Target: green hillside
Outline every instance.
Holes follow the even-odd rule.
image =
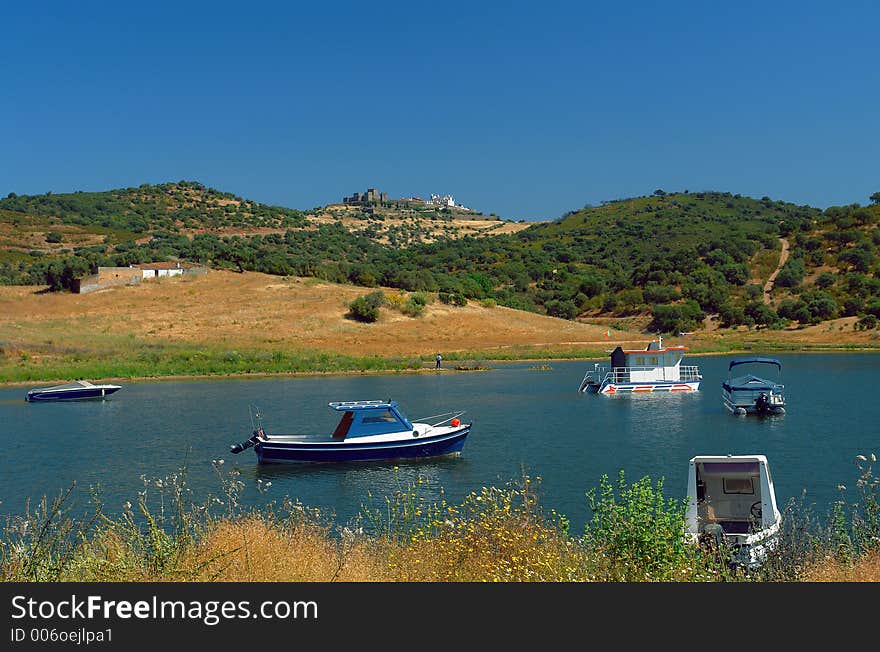
[[[869,206],[854,204],[824,210],[763,198],[759,200],[723,192],[667,193],[610,201],[510,234],[454,238],[397,246],[348,230],[341,222],[311,223],[308,213],[258,204],[190,181],[97,193],[11,197],[0,201],[0,282],[46,284],[61,290],[69,279],[102,265],[122,265],[175,258],[216,266],[282,275],[312,276],[331,281],[440,293],[441,299],[455,304],[474,298],[569,319],[638,316],[654,331],[698,330],[706,316],[714,316],[725,326],[745,325],[776,328],[795,322],[802,325],[846,315],[859,315],[861,327],[873,328],[880,313],[880,194],[874,193]],[[766,300],[762,289],[779,264],[784,241],[789,256]],[[205,232],[220,227],[240,229],[231,236]]]
[[[101,192],[81,192],[27,196],[18,196],[13,193],[0,201],[0,209],[47,218],[64,225],[93,226],[140,234],[162,230],[199,228],[239,227],[243,228],[266,227],[280,228],[304,224],[304,218],[300,211],[281,207],[264,205],[204,186],[197,182],[182,181],[156,185],[144,184],[136,188],[119,189]]]

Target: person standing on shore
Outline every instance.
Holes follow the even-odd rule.
[[[436,364],[435,368],[440,370],[441,366],[442,356],[438,353],[435,358]]]

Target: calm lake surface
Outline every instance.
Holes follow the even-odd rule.
[[[211,460],[225,459],[224,470],[238,468],[245,483],[244,502],[254,506],[287,496],[334,514],[338,523],[346,523],[365,505],[379,506],[399,487],[422,476],[427,479],[425,494],[455,503],[479,488],[538,476],[542,504],[568,516],[576,533],[591,518],[585,494],[606,473],[613,481],[622,469],[630,483],[648,474],[654,482],[662,477],[666,497],[684,498],[688,460],[696,454],[766,454],[771,465],[780,506],[806,492],[805,500],[822,518],[839,495],[838,484],[848,485],[847,500],[855,502],[856,454],[880,453],[880,400],[873,394],[880,380],[877,354],[764,354],[782,360],[788,414],[766,418],[732,416],[723,409],[719,390],[732,356],[686,357],[684,364],[699,364],[704,377],[700,392],[688,395],[638,395],[607,397],[576,392],[590,361],[549,362],[551,370],[534,370],[535,363],[494,364],[489,372],[444,372],[403,375],[242,380],[123,382],[123,389],[104,402],[29,404],[23,398],[30,387],[0,388],[0,514],[16,514],[45,495],[53,496],[76,480],[77,505],[87,503],[89,485],[101,486],[107,511],[118,512],[125,501],[134,502],[146,479],[162,478],[186,469],[194,503],[222,490]],[[337,465],[258,465],[252,449],[232,456],[228,446],[248,438],[252,429],[249,405],[258,406],[267,432],[331,432],[339,415],[326,406],[329,401],[394,398],[411,420],[460,409],[474,425],[461,457],[396,465],[381,463]],[[256,490],[258,478],[273,483],[265,495]]]

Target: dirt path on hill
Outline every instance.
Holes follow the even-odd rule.
[[[781,251],[778,266],[770,276],[764,286],[763,291],[764,293],[763,298],[764,304],[769,305],[771,301],[770,297],[770,293],[773,287],[776,277],[784,265],[788,258],[789,252],[789,242],[784,238],[779,238],[781,245]]]

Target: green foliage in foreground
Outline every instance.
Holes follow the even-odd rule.
[[[684,503],[663,496],[663,481],[646,477],[628,485],[621,470],[615,487],[603,475],[598,486],[587,493],[593,516],[583,537],[571,534],[567,517],[541,507],[535,482],[528,476],[502,487],[484,487],[455,505],[425,497],[423,478],[398,485],[397,490],[379,503],[363,504],[362,518],[339,524],[285,496],[280,505],[267,497],[271,483],[257,479],[257,489],[265,498],[263,507],[245,508],[240,500],[245,486],[235,469],[224,475],[222,459],[211,461],[221,481],[221,491],[193,504],[185,470],[161,479],[144,479],[144,489],[115,516],[102,504],[100,490],[93,487],[88,509],[74,513],[73,488],[7,519],[0,535],[0,581],[219,581],[245,546],[245,568],[270,566],[277,555],[276,535],[294,545],[306,545],[301,526],[321,535],[317,546],[335,569],[332,579],[347,565],[363,564],[376,581],[679,581],[800,581],[809,567],[830,559],[851,565],[880,549],[878,483],[871,468],[877,457],[858,455],[857,502],[839,501],[825,525],[795,500],[785,507],[780,543],[760,569],[747,573],[728,564],[725,552],[684,543]],[[251,548],[239,538],[215,538],[219,526],[245,524],[252,531]],[[314,556],[300,562],[295,554],[284,559],[291,564],[315,564]]]
[[[684,534],[686,526],[686,500],[664,499],[662,478],[653,485],[647,476],[628,486],[624,472],[620,470],[616,487],[610,483],[607,476],[601,476],[599,487],[586,492],[593,518],[586,528],[587,540],[608,558],[610,569],[616,574],[613,581],[631,581],[643,578],[645,574],[657,580],[673,580],[677,578],[667,576],[668,571],[694,563],[694,550],[685,543]]]

